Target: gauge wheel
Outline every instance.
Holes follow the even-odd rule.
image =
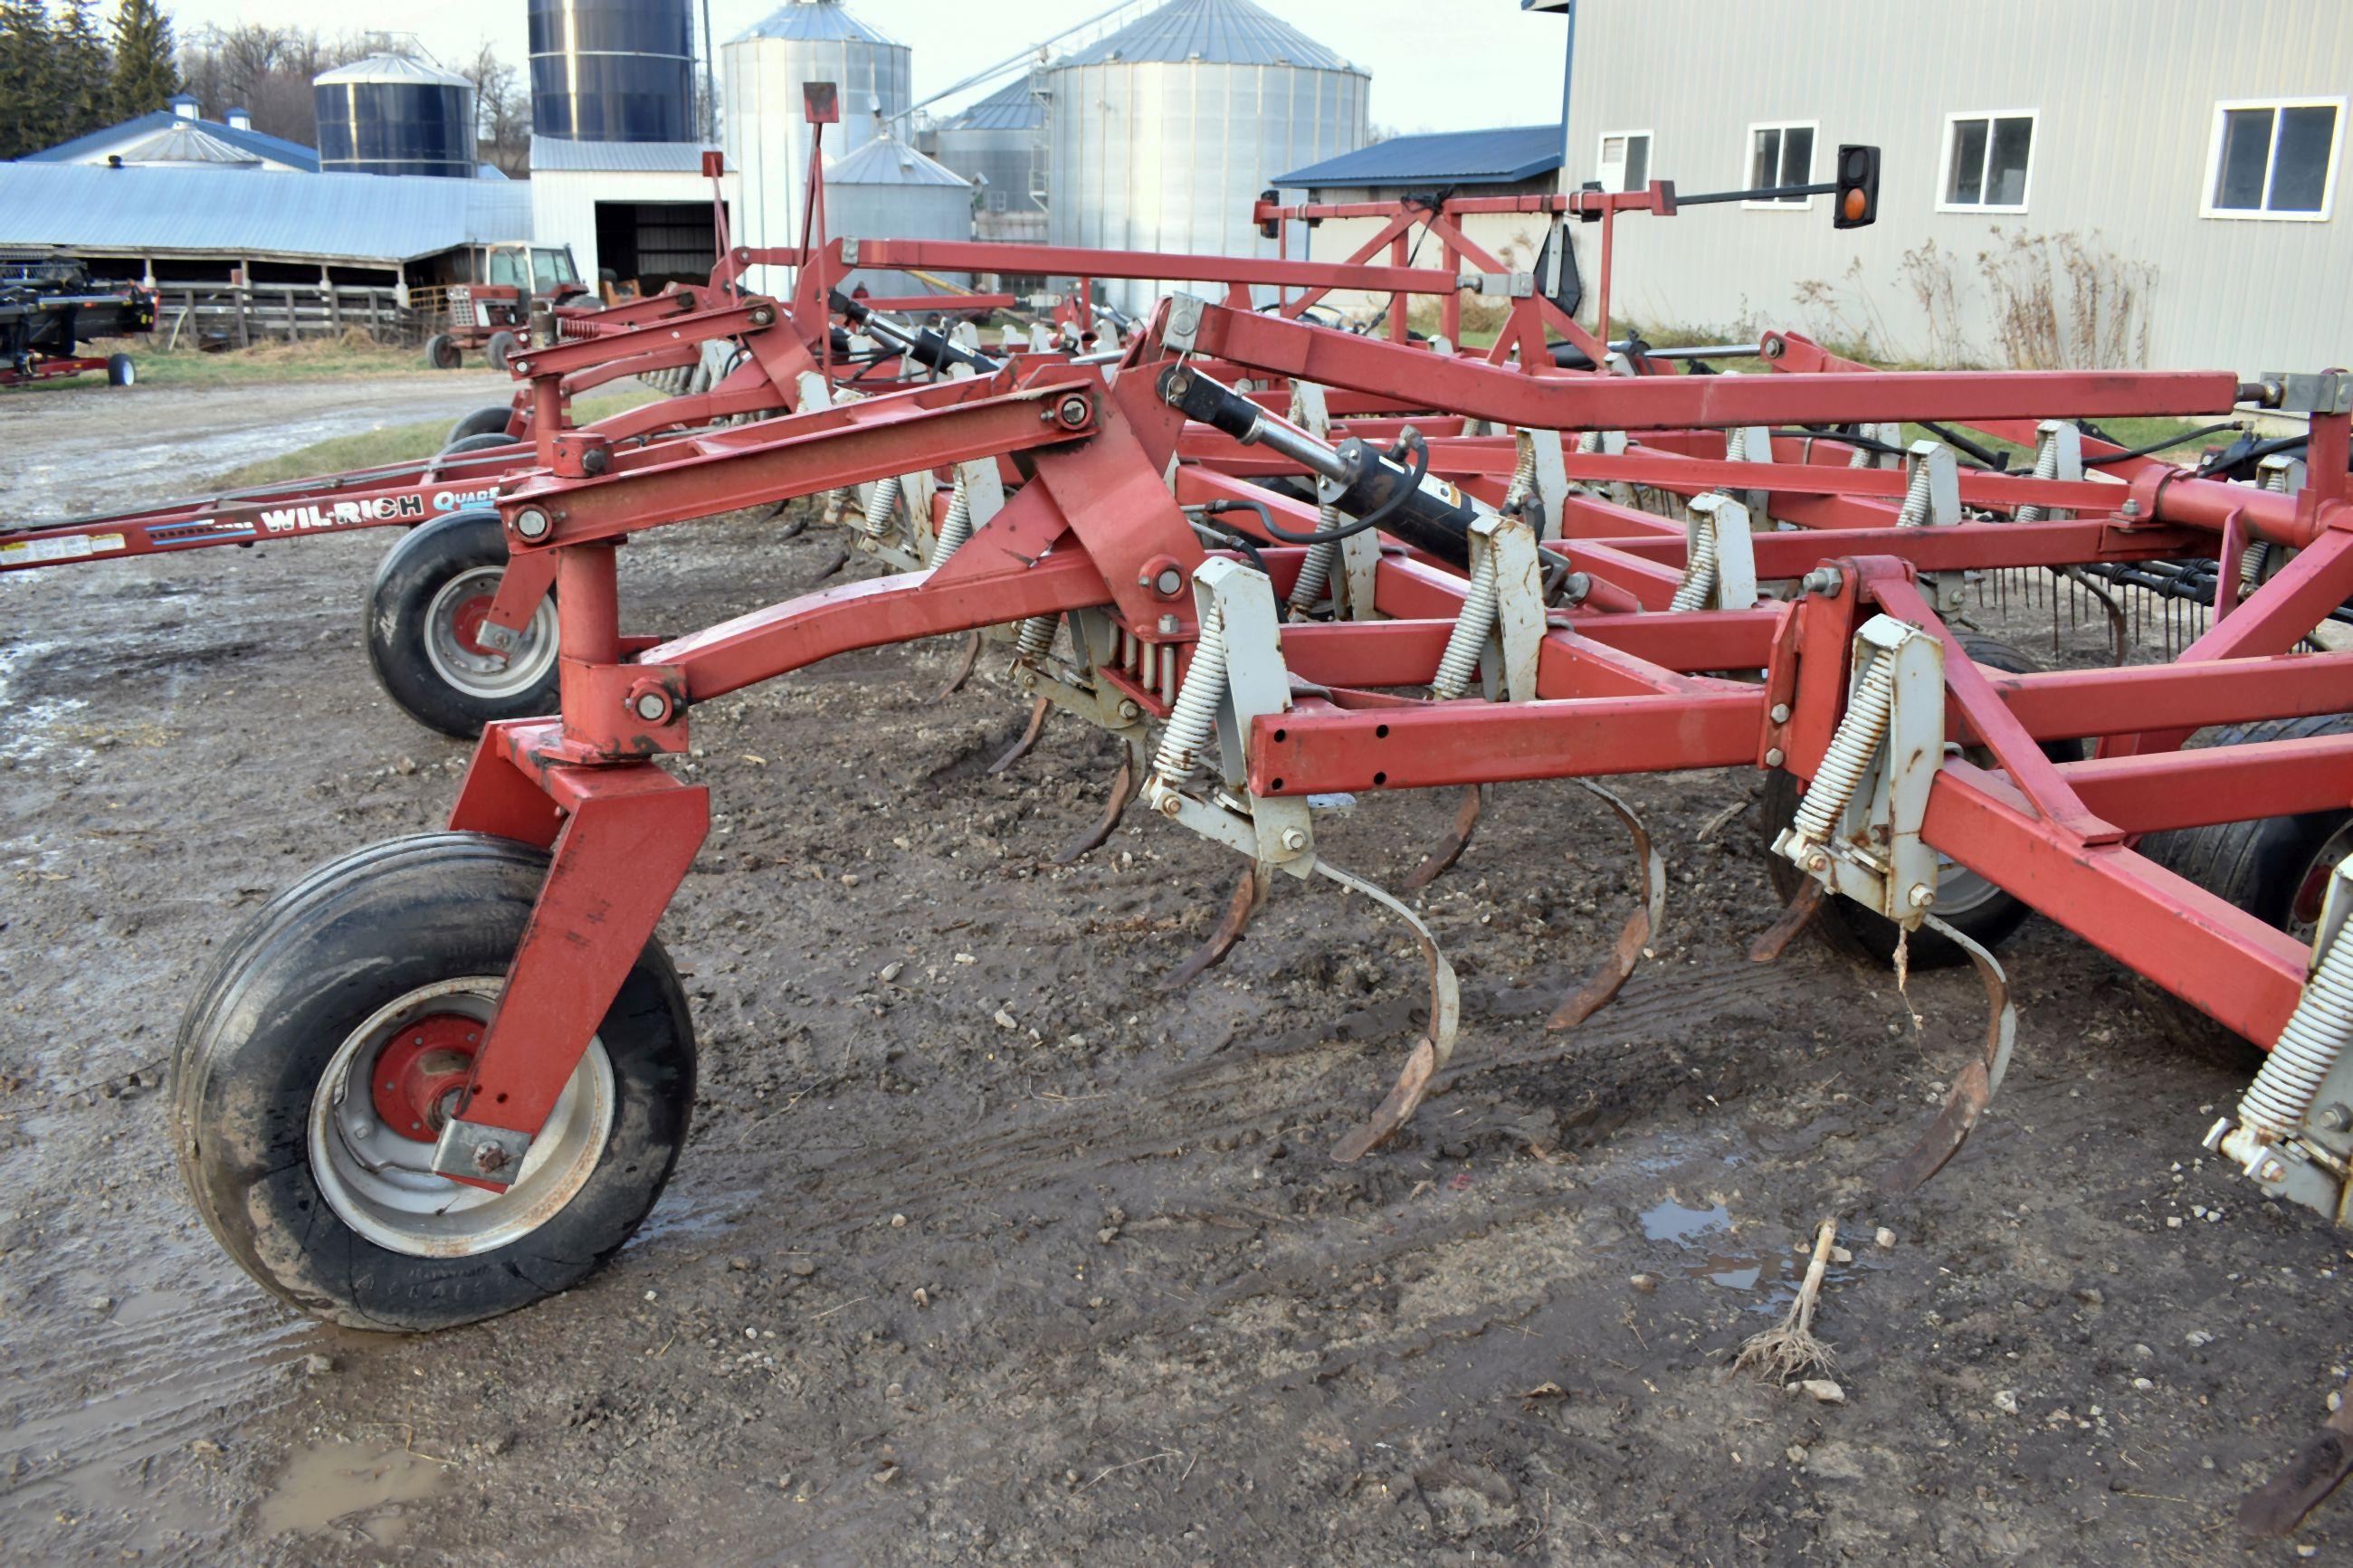
[[[445,439],[444,451],[448,446],[475,436],[490,433],[504,434],[508,431],[513,410],[504,405],[480,408],[461,417],[454,424]]]
[[[419,1332],[472,1322],[537,1302],[584,1280],[628,1239],[658,1199],[687,1132],[697,1070],[691,1015],[677,971],[657,940],[641,952],[510,1188],[495,1193],[431,1173],[433,1142],[458,1097],[546,874],[547,856],[535,847],[482,835],[444,833],[390,840],[327,865],[271,902],[227,945],[187,1012],[174,1049],[172,1112],[179,1158],[195,1208],[233,1258],[263,1287],[303,1311],[354,1328]]]
[[[423,725],[462,739],[477,737],[490,721],[550,714],[557,709],[557,623],[553,594],[541,601],[513,652],[502,652],[480,640],[483,626],[507,564],[504,531],[495,510],[476,510],[452,513],[410,531],[385,554],[370,590],[364,629],[369,659],[381,686],[400,709]]]
[[[517,438],[510,437],[501,432],[482,432],[453,439],[442,447],[437,456],[444,458],[492,449],[517,446]]]
[[[110,355],[106,363],[107,380],[110,385],[119,387],[130,387],[135,384],[137,377],[135,364],[129,354],[118,353]]]
[[[2353,847],[2353,812],[2340,809],[2151,833],[2135,846],[2143,856],[2305,943],[2313,941],[2334,868]],[[2353,733],[2353,715],[2333,714],[2260,721],[2202,730],[2189,743],[2193,747],[2236,745]],[[2145,979],[2140,984],[2161,1031],[2178,1043],[2200,1050],[2240,1054],[2241,1037]]]
[[[1949,861],[1941,861],[1934,914],[1980,944],[1991,949],[2009,938],[2032,911],[2029,906],[1978,875]],[[1827,900],[1810,928],[1832,947],[1859,961],[1883,966],[1893,961],[1901,927],[1852,900],[1837,896]],[[1794,819],[1801,795],[1795,776],[1778,769],[1769,774],[1758,803],[1763,848],[1773,889],[1786,903],[1810,878],[1771,847]],[[1969,658],[1981,668],[2010,673],[2032,673],[2041,667],[2010,645],[1978,633],[1955,633]],[[1919,968],[1950,966],[1968,962],[1965,949],[1926,926],[1911,933],[1907,947],[1907,964]],[[2049,742],[2040,749],[2055,763],[2080,762],[2086,752],[2081,739]],[[1965,758],[1980,765],[1995,766],[1989,753],[1972,749]]]

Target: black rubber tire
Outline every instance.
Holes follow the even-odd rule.
[[[177,1153],[195,1207],[222,1246],[254,1279],[299,1310],[353,1328],[420,1332],[473,1322],[526,1306],[579,1283],[623,1245],[658,1200],[688,1131],[697,1071],[691,1017],[677,972],[658,940],[648,942],[599,1027],[617,1090],[610,1134],[584,1187],[547,1221],[505,1246],[464,1258],[420,1258],[384,1247],[348,1226],[323,1194],[311,1168],[308,1124],[313,1091],[342,1042],[378,1009],[410,991],[452,977],[502,973],[519,942],[548,865],[538,848],[487,836],[442,832],[379,843],[321,868],[264,908],[224,947],[186,1013],[175,1047],[171,1103]]]
[[[2341,809],[2151,833],[2135,846],[2144,857],[2272,925],[2306,937],[2317,909],[2296,910],[2298,899],[2322,852],[2353,818],[2353,812]],[[2191,747],[2224,746],[2353,733],[2353,715],[2337,714],[2261,721],[2200,731],[2188,744]],[[2179,1044],[2208,1050],[2242,1042],[2236,1034],[2145,979],[2140,984],[2161,1029]]]
[[[462,352],[456,341],[448,334],[435,334],[426,344],[426,359],[429,367],[438,370],[455,370],[460,367],[462,361]]]
[[[364,631],[370,663],[382,688],[401,710],[420,723],[456,738],[473,739],[492,721],[545,715],[557,710],[557,670],[554,660],[539,681],[502,699],[462,691],[437,673],[427,649],[427,612],[439,588],[461,573],[479,566],[505,566],[507,553],[503,531],[495,510],[459,511],[426,523],[403,535],[381,562],[368,595]]]
[[[116,353],[108,356],[106,373],[109,385],[118,387],[131,387],[136,384],[136,367],[131,356],[126,353]]]
[[[480,434],[491,433],[503,434],[508,430],[512,412],[507,405],[495,405],[478,409],[459,418],[453,426],[445,440],[445,452],[449,445]]]
[[[513,332],[500,330],[491,335],[485,347],[485,358],[491,368],[503,373],[509,371],[511,359],[521,342]]]
[[[438,456],[443,458],[460,456],[474,452],[514,446],[518,440],[501,431],[478,433],[453,439],[441,449]]]
[[[1849,899],[1831,897],[1811,923],[1811,930],[1834,949],[1857,961],[1883,967],[1893,961],[1901,927]],[[1778,770],[1769,774],[1759,799],[1758,815],[1768,876],[1777,895],[1786,903],[1809,878],[1786,858],[1771,852],[1772,844],[1793,820],[1801,796],[1795,775]],[[2008,939],[2033,911],[2025,902],[1997,890],[1994,898],[1966,911],[1935,911],[1965,934],[1990,950]],[[1987,668],[2013,673],[2033,673],[2041,667],[2010,645],[1980,633],[1955,632],[1972,661]],[[1967,952],[1943,935],[1925,927],[1912,933],[1907,947],[1907,963],[1914,968],[1948,967],[1968,962]],[[2047,742],[2041,749],[2055,762],[2079,762],[2087,752],[2083,740]]]

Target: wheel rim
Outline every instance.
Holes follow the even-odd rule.
[[[558,650],[554,601],[543,598],[522,634],[521,646],[510,656],[481,644],[478,637],[503,574],[500,566],[477,566],[459,573],[438,588],[427,610],[425,639],[427,656],[435,674],[447,685],[474,699],[495,700],[514,697],[539,685],[553,666]]]
[[[448,1053],[470,1058],[463,1037],[487,1026],[503,981],[495,976],[473,976],[418,988],[380,1009],[343,1041],[314,1091],[308,1138],[312,1175],[334,1215],[355,1232],[382,1247],[413,1257],[468,1257],[501,1247],[535,1230],[562,1211],[592,1175],[611,1131],[617,1100],[612,1067],[601,1040],[594,1038],[507,1191],[492,1192],[435,1174],[428,1169],[435,1124],[417,1128],[417,1101],[400,1098],[399,1087],[424,1086],[437,1112],[445,1111],[463,1071],[451,1082]],[[426,1038],[422,1055],[404,1055],[421,1035]],[[393,1109],[405,1126],[386,1117]]]
[[[2286,933],[2298,942],[2310,942],[2316,933],[2325,898],[2337,866],[2353,847],[2353,820],[2348,820],[2329,836],[2308,864],[2288,908],[2285,924]]]

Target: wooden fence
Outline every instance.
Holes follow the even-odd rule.
[[[241,349],[258,342],[338,336],[354,328],[385,342],[420,342],[434,322],[427,313],[400,306],[395,289],[311,285],[261,285],[241,289],[222,285],[165,285],[157,289],[157,338],[174,346],[224,342]]]

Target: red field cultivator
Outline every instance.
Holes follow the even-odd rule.
[[[1065,858],[1098,846],[1133,801],[1239,857],[1226,921],[1174,980],[1216,963],[1276,886],[1326,880],[1369,898],[1411,929],[1428,962],[1428,1022],[1383,1098],[1333,1148],[1352,1162],[1394,1138],[1444,1081],[1463,1005],[1446,954],[1409,903],[1325,858],[1318,824],[1391,790],[1457,791],[1457,826],[1409,880],[1442,875],[1499,782],[1576,778],[1628,826],[1643,892],[1615,946],[1562,985],[1551,1028],[1571,1029],[1610,1001],[1665,916],[1665,852],[1608,778],[1699,769],[1757,769],[1785,912],[1754,949],[1770,960],[1807,924],[1882,960],[1974,964],[1989,1000],[1983,1049],[1888,1184],[1915,1187],[1961,1148],[2003,1079],[2015,1019],[1996,947],[2038,910],[2270,1055],[2209,1142],[2263,1192],[2342,1219],[2353,1197],[2353,652],[2313,651],[2312,633],[2353,597],[2352,377],[2227,372],[1871,373],[1791,332],[1726,349],[1765,367],[1744,375],[1607,341],[1609,225],[1714,200],[1651,190],[1529,199],[1554,231],[1535,272],[1512,274],[1462,235],[1451,205],[1404,208],[1350,261],[1244,260],[822,237],[792,251],[732,250],[709,286],[578,319],[563,341],[517,355],[518,400],[480,452],[134,517],[0,537],[0,548],[79,558],[419,520],[436,510],[475,520],[466,572],[417,573],[400,601],[420,648],[446,624],[495,672],[538,660],[506,708],[457,705],[434,722],[488,725],[445,831],[368,847],[314,871],[227,945],[187,1016],[175,1057],[177,1131],[198,1208],[246,1269],[294,1305],[355,1326],[427,1329],[478,1320],[566,1289],[619,1247],[653,1205],[683,1139],[694,1087],[693,1024],[655,928],[706,836],[709,793],[670,773],[699,704],[846,652],[958,634],[997,639],[1039,726],[1057,709],[1108,731],[1124,756],[1103,817]],[[814,497],[890,574],[834,585],[663,641],[623,635],[617,546],[635,534]],[[999,357],[837,292],[855,267],[1192,280],[1116,351],[1073,353],[1100,324],[1072,310],[1047,342]],[[1965,623],[1969,593],[2022,572],[2087,593],[2198,604],[2196,634],[2165,663],[2045,672]],[[2307,437],[2236,446],[2193,469],[2107,438],[2096,421],[2253,408],[2308,416]],[[704,364],[707,390],[575,428],[569,400],[606,378]],[[1475,291],[1505,307],[1492,347],[1408,341],[1405,305]],[[1600,331],[1569,314],[1565,224],[1603,226]],[[1390,296],[1386,338],[1314,324],[1335,289]],[[1868,222],[1876,159],[1842,148],[1834,215]],[[797,268],[790,300],[743,294],[751,266]],[[1443,266],[1403,265],[1415,226],[1438,237]],[[1261,205],[1267,226],[1347,213]]]

